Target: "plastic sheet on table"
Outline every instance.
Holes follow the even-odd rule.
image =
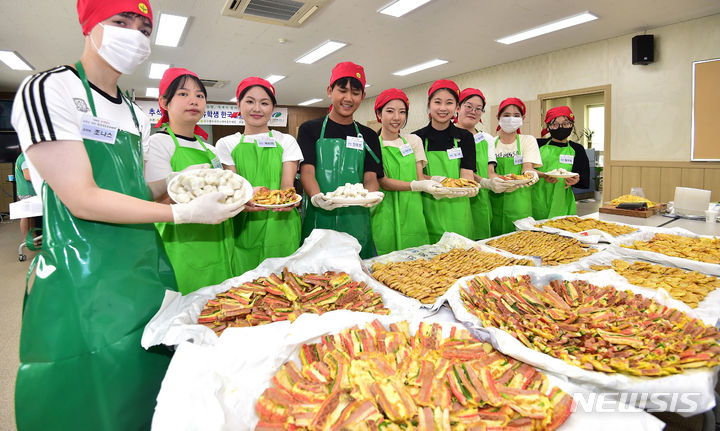
[[[536,266],[548,267],[565,270],[573,267],[587,257],[584,257],[576,261],[558,265],[542,265],[542,260],[540,256],[522,256],[528,258],[532,258],[536,262]],[[526,229],[521,229],[508,233],[485,239],[478,242],[487,247],[487,249],[499,252],[510,253],[506,250],[488,245],[488,242],[492,240],[508,236],[515,234]],[[611,244],[594,242],[595,243],[584,243],[591,249],[596,250],[599,252],[608,248]],[[552,234],[571,238],[575,238],[568,233],[563,231],[554,233]],[[542,231],[537,229],[531,229],[534,231]]]
[[[720,264],[716,264],[667,255],[655,252],[632,249],[620,246],[623,245],[631,245],[636,241],[648,241],[657,233],[663,233],[694,238],[718,238],[710,236],[696,234],[688,230],[681,228],[667,228],[655,227],[653,228],[646,228],[638,232],[629,235],[617,242],[611,245],[613,252],[619,255],[638,258],[666,265],[678,267],[697,271],[711,275],[720,276]]]
[[[639,377],[617,373],[613,374],[586,370],[530,348],[505,331],[495,327],[484,327],[479,318],[467,310],[459,294],[460,288],[464,288],[473,277],[465,277],[456,282],[446,296],[457,320],[464,323],[477,338],[491,342],[495,348],[507,355],[546,371],[569,378],[574,383],[590,389],[592,392],[624,394],[624,398],[639,405],[643,400],[652,399],[656,404],[655,411],[673,411],[685,416],[689,416],[704,412],[714,407],[715,403],[714,389],[717,382],[717,367],[713,368],[690,369],[680,374],[661,377]],[[578,274],[550,268],[512,267],[497,268],[486,275],[489,279],[525,275],[530,275],[532,284],[538,287],[543,287],[553,280],[585,280],[600,287],[610,285],[623,290],[629,290],[655,300],[659,303],[675,308],[689,310],[688,306],[675,300],[662,297],[657,291],[630,285],[614,271],[602,271],[595,273]],[[698,317],[691,312],[687,312],[690,317]]]
[[[152,426],[153,431],[166,431],[201,430],[206,431],[253,430],[259,420],[254,408],[261,393],[272,384],[270,379],[285,362],[292,360],[299,364],[298,354],[303,344],[318,342],[321,336],[356,326],[362,326],[376,319],[385,325],[402,320],[392,316],[380,316],[367,313],[356,313],[340,310],[321,315],[303,314],[292,325],[284,337],[273,338],[267,327],[260,327],[256,332],[241,328],[222,337],[216,345],[198,345],[185,342],[179,345],[163,382],[159,395]],[[586,431],[616,429],[661,430],[665,424],[651,415],[622,403],[616,403],[609,407],[607,403],[585,402],[596,398],[590,391],[563,378],[548,374],[549,386],[557,386],[566,392],[582,399],[583,403],[558,430],[565,431]],[[436,322],[442,325],[444,337],[448,335],[451,328],[460,324],[426,318],[421,320],[428,323]],[[420,320],[410,320],[410,329],[414,334]]]
[[[308,273],[323,273],[327,271],[347,272],[353,280],[365,282],[376,292],[382,296],[385,307],[391,310],[392,314],[404,318],[414,317],[419,309],[417,302],[379,283],[364,271],[359,255],[361,248],[355,237],[331,230],[315,229],[294,254],[284,258],[271,258],[264,261],[255,269],[216,285],[208,286],[184,296],[176,292],[168,292],[159,310],[146,326],[141,340],[142,346],[146,349],[154,345],[162,344],[173,346],[188,341],[198,344],[215,344],[219,337],[209,328],[196,322],[207,301],[235,286],[274,273],[278,274],[286,267],[292,272],[299,274]],[[270,328],[263,331],[275,331],[275,337],[281,337],[290,325],[286,320],[263,325]],[[240,328],[229,328],[222,332],[224,336]]]
[[[690,311],[699,318],[707,325],[716,326],[720,320],[720,287],[712,291],[694,308],[687,306],[688,310],[677,308],[683,311]],[[591,265],[611,265],[613,260],[618,259],[631,263],[639,261],[668,266],[671,267],[678,267],[673,265],[654,262],[641,258],[619,255],[610,249],[608,249],[584,259],[576,265],[576,270],[581,271],[590,270]],[[656,297],[666,299],[674,299],[665,289],[659,288]],[[633,284],[619,274],[617,275],[621,277],[628,283]],[[689,271],[687,269],[679,268],[685,271]],[[609,271],[615,272],[611,268]]]
[[[551,233],[556,233],[575,238],[582,242],[590,244],[594,244],[601,241],[607,243],[614,243],[620,241],[637,232],[616,236],[611,235],[604,231],[597,229],[592,229],[581,232],[572,232],[565,230],[546,226],[538,227],[537,225],[544,223],[548,221],[561,219],[571,216],[559,216],[550,219],[536,220],[532,217],[523,218],[515,221],[514,224],[517,230],[526,230],[541,231]],[[645,230],[647,227],[615,222],[607,222],[619,225],[631,227],[639,230]]]
[[[524,256],[513,254],[503,250],[488,246],[478,241],[474,241],[453,232],[445,232],[439,241],[434,244],[420,246],[392,252],[385,255],[367,259],[363,261],[368,273],[372,274],[371,268],[373,264],[378,263],[385,264],[393,262],[403,262],[412,261],[420,259],[431,259],[439,255],[458,248],[467,250],[474,247],[483,252],[492,253],[511,258],[518,259],[526,259],[532,261],[536,267],[541,265],[540,258],[533,256]],[[425,304],[413,298],[405,297],[415,302],[417,306],[429,309],[430,314],[436,312],[445,303],[444,294],[430,304]]]

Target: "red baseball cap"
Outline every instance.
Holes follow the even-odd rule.
[[[352,62],[341,62],[336,65],[332,70],[331,75],[330,86],[334,83],[339,79],[346,77],[356,78],[360,81],[363,87],[363,89],[366,84],[366,80],[365,73],[363,67]]]
[[[242,80],[239,84],[236,90],[236,94],[237,102],[239,102],[240,96],[243,91],[251,87],[256,86],[260,86],[266,89],[270,93],[272,97],[273,104],[276,104],[276,95],[275,90],[271,83],[264,79],[257,77],[249,77]],[[234,112],[236,113],[231,114],[231,118],[235,118],[241,115],[239,112]]]
[[[159,85],[159,95],[160,93],[159,101],[160,109],[162,113],[160,120],[156,123],[155,127],[158,128],[169,122],[169,117],[167,112],[160,104],[160,99],[165,93],[172,82],[181,77],[188,75],[198,78],[198,75],[191,71],[183,68],[168,68],[164,73]],[[200,136],[204,139],[208,139],[208,134],[200,126],[196,125],[194,129],[194,134]]]
[[[93,28],[100,22],[114,15],[124,12],[132,12],[147,17],[152,23],[153,19],[152,9],[148,0],[77,0],[77,9],[79,21],[82,27],[83,34],[88,35]]]
[[[571,109],[567,106],[559,106],[548,110],[545,117],[545,124],[548,125],[556,118],[562,116],[566,116],[574,123],[575,119],[574,114]],[[547,128],[543,128],[540,135],[545,135],[549,131]]]
[[[430,86],[428,92],[428,100],[433,93],[440,89],[446,89],[450,91],[455,93],[458,98],[460,98],[460,91],[458,85],[454,81],[445,79],[437,80]]]
[[[482,92],[478,89],[472,88],[466,88],[460,92],[459,99],[460,103],[464,102],[467,99],[473,96],[479,96],[482,100],[484,105],[485,103],[486,105],[486,99]]]
[[[380,93],[375,100],[374,109],[378,121],[381,121],[380,115],[376,111],[380,110],[389,102],[397,99],[402,101],[405,105],[406,109],[409,109],[409,100],[406,94],[402,90],[394,88],[390,88]]]

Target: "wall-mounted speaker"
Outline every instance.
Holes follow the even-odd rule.
[[[654,62],[654,35],[639,35],[632,38],[632,64],[635,65],[639,64],[644,65]]]

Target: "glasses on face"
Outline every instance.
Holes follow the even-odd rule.
[[[483,113],[485,112],[484,107],[479,106],[475,106],[471,104],[467,103],[463,103],[461,106],[465,111],[477,113]]]
[[[549,125],[549,129],[555,130],[559,128],[569,128],[573,127],[573,123],[571,122],[565,122],[561,123],[550,123]]]

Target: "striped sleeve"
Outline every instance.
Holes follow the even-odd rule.
[[[13,126],[21,137],[21,141],[25,141],[31,144],[46,141],[69,140],[80,140],[80,126],[77,121],[76,110],[73,105],[73,100],[66,92],[59,80],[52,79],[54,75],[68,70],[65,66],[60,66],[29,77],[24,80],[16,94],[13,106],[12,118]]]

